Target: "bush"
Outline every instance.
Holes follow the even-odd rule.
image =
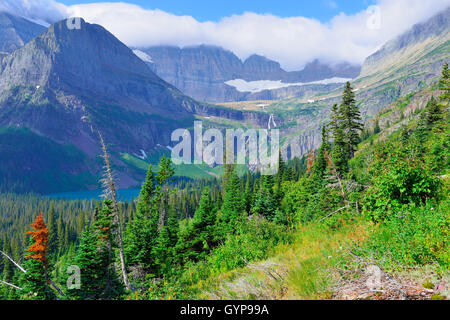
[[[419,163],[413,163],[399,159],[396,161],[387,161],[384,168],[380,174],[374,178],[373,185],[367,191],[364,200],[364,208],[372,220],[376,222],[381,222],[390,218],[390,216],[404,209],[404,207],[423,205],[426,201],[437,196],[441,184],[440,180],[427,170],[424,166]]]
[[[450,240],[450,217],[448,213],[450,209],[450,202],[446,201],[437,207],[430,202],[421,207],[406,206],[399,210],[377,229],[366,244],[369,251],[373,253],[377,260],[382,261],[389,265],[394,265],[399,264],[407,266],[411,266],[424,265],[430,263],[438,263],[443,270],[448,270],[450,263],[449,238]]]
[[[268,258],[270,251],[279,243],[288,241],[289,237],[285,227],[278,225],[263,218],[257,217],[252,217],[248,222],[241,225],[235,235],[230,235],[225,242],[214,251],[213,255],[208,258],[209,262],[216,271],[221,272],[228,271],[236,268],[245,266],[249,262]]]

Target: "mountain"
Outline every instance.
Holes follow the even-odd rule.
[[[389,107],[395,101],[405,96],[405,110],[423,108],[427,101],[426,97],[411,98],[414,94],[432,85],[440,76],[443,64],[450,61],[450,7],[427,21],[417,24],[403,34],[386,43],[382,48],[367,58],[362,67],[360,76],[351,81],[364,120],[374,119],[382,109]],[[282,130],[283,142],[283,154],[287,159],[296,156],[300,156],[318,147],[320,143],[321,127],[328,121],[331,107],[336,103],[341,103],[342,88],[336,88],[324,94],[313,93],[312,96],[285,100],[264,106],[263,110],[253,107],[252,109],[272,114],[278,119],[277,123]]]
[[[232,52],[219,47],[203,45],[199,46],[182,48],[165,46],[135,49],[135,53],[148,63],[151,69],[162,78],[176,87],[186,94],[195,98],[200,101],[219,102],[284,98],[304,95],[303,83],[313,82],[333,78],[356,78],[359,74],[361,68],[347,63],[331,64],[326,64],[316,60],[308,64],[302,71],[288,72],[282,69],[279,63],[259,55],[252,55],[243,62]],[[239,79],[247,82],[254,87],[258,87],[260,81],[272,81],[280,83],[271,83],[271,89],[260,88],[256,91],[246,91],[237,86],[231,85],[227,82]],[[318,87],[317,92],[325,92],[331,88],[328,87]],[[282,88],[295,87],[287,90]]]
[[[0,12],[0,58],[7,53],[10,53],[17,49],[21,47],[28,42],[38,35],[46,30],[46,28],[40,25],[34,23],[23,18],[15,16],[5,12]]]
[[[329,80],[330,76],[349,76],[353,69],[346,64],[327,65],[314,61],[299,72],[286,72],[275,62],[260,56],[253,56],[243,62],[230,52],[217,47],[185,48],[161,47],[145,50],[131,50],[101,26],[81,22],[81,29],[68,30],[66,21],[61,21],[2,59],[0,65],[0,187],[4,191],[49,193],[98,188],[98,180],[102,165],[98,134],[99,130],[108,144],[120,188],[137,186],[144,176],[147,166],[164,153],[169,153],[171,132],[178,128],[192,129],[194,119],[204,120],[205,126],[220,128],[240,127],[265,128],[275,126],[281,130],[282,153],[286,159],[302,155],[319,146],[321,128],[329,119],[331,105],[341,101],[342,85]],[[448,10],[396,38],[365,61],[361,75],[352,81],[365,120],[375,117],[379,111],[398,99],[420,90],[436,81],[443,63],[450,60]],[[277,102],[233,102],[222,107],[199,102],[185,95],[177,87],[184,83],[197,95],[242,98],[298,96],[301,91],[301,98],[293,98]],[[196,168],[184,166],[177,169],[179,174],[185,176],[203,174],[217,177],[217,172],[208,167]],[[420,108],[427,99],[409,99],[404,104],[417,104]],[[154,72],[168,71],[163,76],[174,84],[169,84]]]
[[[22,47],[3,58],[0,67],[0,128],[0,150],[8,150],[9,161],[3,162],[0,170],[4,185],[19,185],[21,177],[27,176],[26,171],[32,172],[41,184],[39,192],[52,192],[83,187],[95,188],[101,164],[97,156],[100,152],[98,133],[99,130],[111,147],[112,157],[119,176],[121,188],[136,185],[142,176],[126,166],[122,155],[135,153],[141,155],[141,150],[152,150],[159,144],[166,146],[170,141],[170,132],[179,127],[192,126],[192,111],[198,107],[198,103],[158,77],[127,47],[101,26],[81,22],[81,29],[69,30],[65,20],[53,25],[46,31]],[[20,141],[19,137],[28,137],[26,141],[36,141],[32,146],[19,142],[15,148],[11,145],[11,141]],[[32,150],[42,152],[41,165],[36,165],[36,154]],[[61,184],[51,180],[54,176],[67,177]]]

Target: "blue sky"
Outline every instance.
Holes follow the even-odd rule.
[[[250,0],[128,0],[116,1],[112,0],[101,2],[97,0],[0,0],[0,10],[4,10],[40,23],[47,25],[68,17],[83,17],[87,22],[101,25],[127,45],[133,48],[144,48],[152,46],[165,45],[184,47],[204,44],[218,46],[232,51],[243,60],[254,54],[261,55],[279,62],[287,70],[300,70],[309,62],[318,59],[328,62],[346,61],[360,64],[389,40],[411,28],[416,23],[422,22],[449,6],[450,0]]]
[[[68,5],[97,2],[124,2],[136,4],[146,9],[158,9],[178,15],[188,15],[193,17],[199,21],[219,21],[222,17],[229,16],[233,14],[241,14],[247,11],[261,14],[270,13],[281,17],[302,16],[310,18],[314,18],[324,22],[328,21],[340,12],[343,12],[349,15],[354,14],[363,10],[376,1],[370,0],[280,0],[276,1],[260,0],[157,0],[130,0],[116,1],[112,0],[106,1],[84,0],[59,0],[58,2]]]

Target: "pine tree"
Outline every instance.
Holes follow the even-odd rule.
[[[171,182],[175,172],[173,168],[171,159],[164,156],[160,160],[158,173],[156,179],[159,185],[158,187],[160,190],[159,194],[160,200],[160,208],[159,206],[160,214],[158,226],[158,230],[161,230],[164,225],[165,225],[167,217],[166,217],[168,210],[169,186],[170,182]]]
[[[326,160],[325,157],[325,152],[329,153],[331,151],[331,147],[329,143],[328,132],[326,126],[322,126],[322,143],[320,149],[319,149],[317,158],[315,162],[314,167],[313,179],[319,184],[321,184],[326,173],[328,165]]]
[[[57,240],[58,234],[57,222],[56,220],[55,213],[54,202],[52,202],[49,209],[48,218],[48,222],[49,238],[48,242],[49,250],[52,254],[52,258],[55,258],[58,250],[58,238]]]
[[[262,184],[259,191],[256,196],[254,205],[252,209],[252,213],[258,214],[264,216],[269,219],[273,219],[275,215],[277,207],[277,202],[276,195],[274,192],[274,176],[270,175],[266,175],[261,178],[262,180]]]
[[[351,86],[347,81],[343,95],[343,100],[339,110],[340,125],[344,135],[345,149],[345,155],[348,160],[353,158],[356,148],[360,140],[359,132],[363,130],[362,120],[361,115],[359,109],[356,105],[355,95]]]
[[[167,226],[163,226],[159,233],[154,245],[152,249],[152,254],[154,257],[154,262],[157,267],[157,273],[161,275],[166,273],[170,268],[170,261],[173,255],[173,250],[174,248],[170,246],[170,238]]]
[[[99,239],[92,228],[93,227],[87,227],[85,232],[82,234],[79,245],[78,245],[75,257],[72,264],[80,267],[81,285],[79,289],[74,288],[67,291],[67,295],[71,298],[79,300],[91,300],[104,299],[108,298],[108,282],[109,274],[107,257],[104,252],[99,251],[100,246]]]
[[[437,101],[433,96],[428,102],[424,112],[425,122],[426,125],[430,130],[434,124],[438,121],[442,119],[442,111]]]
[[[342,175],[348,172],[348,161],[353,157],[360,139],[360,133],[363,129],[362,121],[360,111],[356,104],[355,96],[349,82],[347,82],[343,94],[342,103],[338,109],[337,105],[333,105],[330,126],[333,136],[333,150],[332,154],[334,164],[338,173]]]
[[[442,70],[442,75],[439,83],[440,87],[441,88],[439,89],[444,91],[442,95],[440,97],[441,101],[447,106],[450,100],[450,73],[448,67],[448,63],[445,63]]]
[[[176,215],[176,211],[172,210],[169,215],[168,223],[167,224],[167,228],[169,240],[169,247],[173,248],[177,243],[178,242],[179,230],[180,230],[179,225],[179,219],[177,213]]]
[[[63,220],[63,216],[60,212],[58,219],[57,226],[57,242],[58,252],[63,250],[64,246],[64,238],[65,225]]]
[[[252,177],[250,172],[247,172],[245,187],[244,196],[245,206],[245,210],[248,214],[250,212],[252,205],[253,200],[252,183],[251,184]]]
[[[231,234],[235,229],[240,219],[241,214],[245,211],[245,206],[243,196],[241,190],[240,180],[236,172],[236,168],[231,172],[226,184],[225,191],[224,200],[221,208],[220,223],[220,233],[224,238],[227,234]]]
[[[176,248],[176,252],[179,260],[186,263],[188,260],[197,261],[203,258],[208,254],[215,244],[215,237],[216,213],[213,204],[210,199],[209,188],[205,188],[203,191],[199,206],[195,213],[193,220],[181,234]]]
[[[129,223],[126,232],[125,249],[128,265],[135,265],[139,264],[146,269],[152,269],[154,266],[154,260],[152,254],[152,250],[158,235],[158,222],[160,217],[158,209],[159,194],[156,185],[156,179],[152,169],[151,164],[148,169],[146,179],[141,189],[137,204],[137,211],[134,220]]]
[[[117,246],[117,244],[114,240],[114,234],[117,228],[113,202],[108,199],[104,199],[102,209],[99,210],[94,218],[93,229],[97,239],[97,253],[100,259],[103,269],[104,286],[101,294],[103,299],[111,299],[118,298],[123,292],[123,287],[118,278],[114,266],[115,259],[114,254],[114,250]]]

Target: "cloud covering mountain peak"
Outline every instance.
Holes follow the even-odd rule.
[[[50,23],[65,17],[81,16],[91,23],[101,24],[127,45],[134,47],[145,47],[159,45],[188,46],[204,44],[220,46],[235,52],[242,60],[255,53],[280,62],[283,68],[290,70],[300,69],[315,58],[330,62],[339,61],[347,61],[353,63],[362,63],[364,59],[382,46],[385,42],[407,30],[413,25],[423,21],[450,6],[450,0],[378,0],[376,5],[354,15],[341,13],[328,22],[323,23],[315,19],[302,17],[290,17],[284,18],[269,14],[258,14],[250,12],[226,17],[217,22],[200,22],[190,16],[179,16],[159,10],[148,10],[132,4],[124,3],[96,3],[67,6],[52,0],[3,0],[0,5],[0,9],[43,23]]]

